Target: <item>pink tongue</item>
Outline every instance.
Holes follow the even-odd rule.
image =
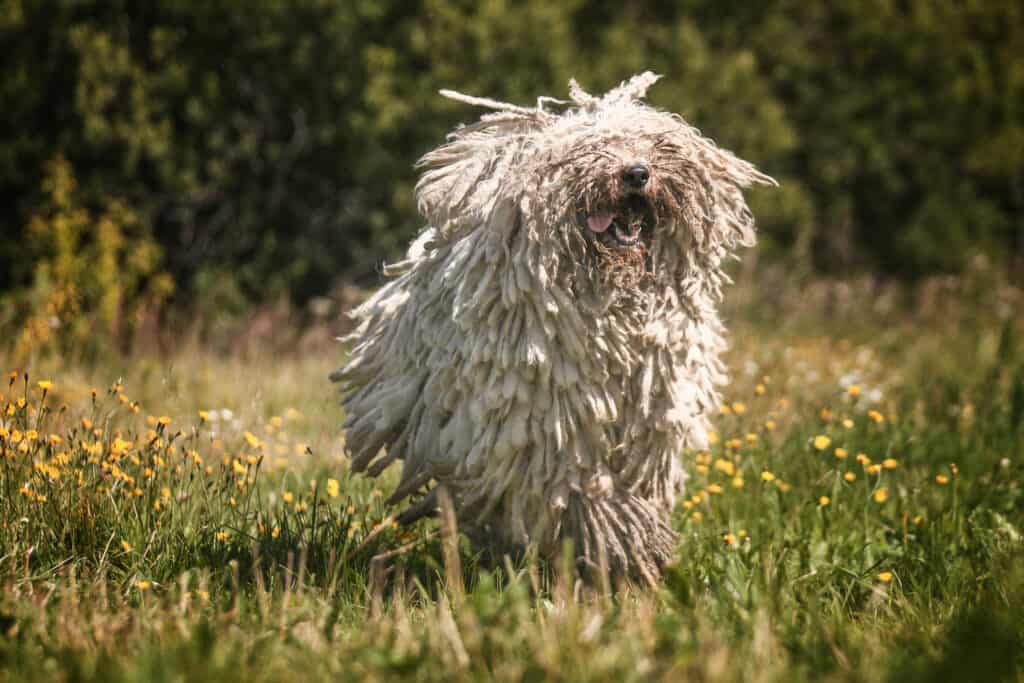
[[[602,233],[606,231],[614,218],[612,214],[605,213],[592,215],[587,218],[587,223],[590,230],[596,233]]]

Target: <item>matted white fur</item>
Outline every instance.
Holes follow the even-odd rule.
[[[676,115],[658,111],[639,101],[658,77],[648,71],[598,98],[570,82],[571,103],[542,97],[534,109],[443,91],[445,96],[494,110],[472,125],[455,130],[444,145],[424,156],[416,199],[428,224],[401,261],[385,268],[393,279],[353,313],[358,323],[349,362],[331,378],[341,383],[352,469],[376,475],[396,460],[403,461],[402,480],[391,500],[414,499],[402,518],[407,523],[436,509],[435,487],[443,484],[450,493],[461,528],[480,541],[506,549],[536,544],[543,553],[554,554],[571,538],[580,564],[655,582],[674,552],[675,536],[667,520],[685,478],[679,459],[682,448],[706,446],[707,412],[717,406],[716,386],[725,379],[718,357],[725,345],[716,306],[726,279],[720,262],[739,246],[754,243],[753,221],[740,188],[774,181],[703,136]]]

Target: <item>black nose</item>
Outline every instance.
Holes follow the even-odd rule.
[[[648,167],[642,164],[636,164],[627,168],[624,172],[624,180],[629,186],[635,189],[640,189],[648,182],[650,175]]]

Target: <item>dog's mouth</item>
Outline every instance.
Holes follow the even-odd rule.
[[[586,216],[587,229],[595,239],[605,246],[629,249],[639,246],[642,240],[650,240],[653,233],[655,220],[653,207],[648,199],[640,194],[630,194],[612,208],[598,211]]]

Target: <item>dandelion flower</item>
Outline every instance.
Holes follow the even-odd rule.
[[[924,519],[922,515],[918,514],[913,519],[914,526],[919,525],[923,522]]]
[[[887,469],[897,469],[899,462],[895,459],[891,458],[887,458],[882,461],[882,466]]]
[[[339,482],[334,479],[327,479],[326,490],[329,497],[334,498],[338,497],[340,490]]]
[[[881,487],[875,491],[873,495],[873,498],[876,503],[881,504],[885,503],[888,499],[888,495],[889,495],[887,487]]]
[[[714,494],[718,494],[723,492],[723,488],[717,484],[712,484],[707,487],[707,492]]]
[[[280,535],[280,530],[278,527],[274,527],[271,532],[271,537],[275,539]]]
[[[695,511],[690,515],[693,521],[698,523],[703,520],[703,513],[700,511]]]
[[[848,418],[844,418],[842,422],[842,426],[846,429],[852,429],[854,426],[854,421]]]
[[[208,411],[204,410],[198,410],[198,416],[201,421],[204,422],[208,421],[210,416]]]
[[[710,431],[707,436],[709,444],[715,444],[719,442],[720,438],[719,434],[715,431]]]
[[[157,421],[159,425],[164,426],[169,425],[172,421],[170,417],[166,416],[160,416]]]
[[[229,539],[229,534],[227,530],[223,530],[216,533],[216,540],[221,542],[225,542]]]
[[[818,450],[823,450],[827,448],[831,443],[831,439],[827,436],[823,435],[819,435],[814,438],[813,443],[814,447]]]
[[[884,571],[877,575],[878,580],[884,583],[889,583],[893,580],[894,576],[892,572],[888,571]]]
[[[737,542],[737,538],[735,534],[729,533],[723,534],[723,539],[724,543],[728,546],[734,546]]]
[[[832,410],[828,408],[822,408],[819,414],[822,421],[828,422],[832,420],[834,415]]]
[[[846,472],[843,476],[844,479],[849,482],[852,482],[856,480],[856,474],[852,472]]]
[[[143,580],[141,579],[136,581],[136,585],[139,590],[143,592],[149,590],[152,586],[152,582],[148,580]]]
[[[767,420],[764,424],[765,429],[768,431],[773,431],[776,427],[776,423],[772,420]]]
[[[49,380],[44,380],[37,382],[37,386],[44,392],[46,392],[53,388],[53,383]]]
[[[870,465],[872,461],[866,454],[862,453],[858,453],[855,458],[857,462],[865,466],[866,467]]]
[[[827,496],[821,496],[818,501],[818,503],[820,507],[824,507],[828,506],[830,502],[830,498]]]
[[[880,473],[882,469],[882,465],[878,464],[872,464],[866,468],[866,473],[876,475]]]
[[[260,439],[250,432],[245,430],[243,437],[250,447],[255,449],[262,448],[263,444]]]
[[[861,393],[861,389],[859,385],[854,384],[847,387],[847,394],[852,397],[858,397]]]
[[[770,482],[775,480],[775,475],[771,472],[766,470],[761,473],[761,479],[766,482]]]
[[[778,480],[776,483],[777,488],[783,493],[787,493],[792,489],[791,485],[786,482],[782,480]]]
[[[845,459],[848,455],[848,451],[845,449],[840,447],[835,449],[834,454],[836,458],[841,459]]]
[[[723,404],[720,409],[721,414],[726,415],[730,414],[733,412],[728,404]]]
[[[881,424],[885,419],[883,415],[879,412],[875,410],[870,410],[867,414],[868,418],[877,424]]]
[[[128,553],[132,551],[133,547],[127,540],[122,540],[121,543],[122,548],[125,553]]]
[[[755,394],[761,396],[759,395],[763,395],[766,391],[766,387],[762,384],[758,384],[755,388]]]
[[[735,473],[735,466],[731,461],[723,459],[718,459],[715,463],[715,469],[722,472],[728,476],[732,477]]]
[[[744,403],[740,402],[734,402],[731,407],[734,414],[739,415],[743,415],[746,411],[746,407]]]
[[[744,480],[742,476],[737,476],[732,479],[731,483],[734,488],[743,488],[745,484]]]
[[[947,485],[949,482],[949,477],[943,474],[938,474],[935,478],[936,483],[943,485]]]
[[[283,501],[287,504],[293,503],[294,499],[294,494],[289,491],[285,491],[282,496]]]

